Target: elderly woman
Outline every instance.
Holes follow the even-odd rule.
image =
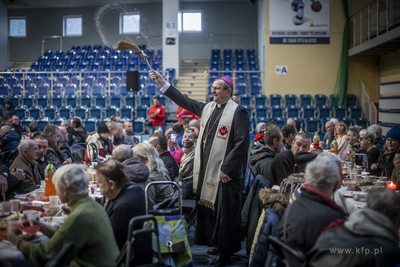
[[[379,158],[377,163],[372,165],[370,169],[379,171],[379,173],[389,178],[392,176],[392,172],[394,168],[394,164],[393,159],[394,161],[395,154],[400,153],[400,125],[396,125],[390,129],[386,135],[385,144],[382,148]]]
[[[370,129],[366,130],[366,129],[360,131],[360,143],[361,147],[365,149],[368,161],[368,173],[369,171],[371,175],[379,176],[381,174],[376,170],[371,170],[371,166],[372,164],[376,164],[378,160],[380,152],[378,148],[376,147],[375,142],[376,136],[374,131]]]
[[[125,175],[124,166],[115,159],[111,159],[97,165],[95,168],[97,181],[100,188],[100,193],[109,200],[105,208],[106,212],[110,219],[116,241],[120,250],[123,247],[126,241],[130,221],[134,216],[145,215],[145,196],[144,191],[140,186],[130,185],[128,178]]]
[[[68,203],[68,207],[69,214],[60,228],[56,229],[39,222],[33,222],[41,226],[41,232],[50,238],[46,244],[33,243],[29,243],[18,237],[16,228],[8,227],[7,232],[9,241],[17,247],[27,257],[33,262],[35,266],[44,266],[48,260],[57,255],[61,250],[64,244],[69,242],[73,242],[73,248],[67,255],[67,262],[72,266],[114,266],[119,253],[118,247],[113,236],[110,221],[106,213],[102,207],[88,196],[88,177],[82,167],[75,164],[60,167],[54,174],[53,179],[59,198],[62,203]]]
[[[334,135],[336,140],[338,144],[338,155],[341,156],[346,148],[348,144],[348,141],[346,136],[347,130],[347,125],[343,122],[339,122],[335,124],[335,131]]]
[[[365,153],[364,149],[361,146],[360,148],[359,137],[359,133],[360,131],[358,127],[352,126],[353,127],[349,127],[349,128],[346,135],[348,142],[347,146],[345,150],[341,156],[341,159],[344,160],[346,159],[347,153],[351,145],[353,149],[356,153]]]
[[[140,158],[143,163],[148,167],[149,171],[149,179],[152,181],[170,181],[167,170],[157,151],[154,146],[149,143],[141,143],[132,148],[134,153],[134,157]],[[174,193],[172,185],[167,184],[165,185],[155,185],[156,193],[156,204],[161,203],[165,199],[169,197]]]

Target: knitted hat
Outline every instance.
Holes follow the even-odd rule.
[[[99,134],[104,133],[109,133],[109,130],[107,126],[104,122],[103,122],[99,124],[98,127],[97,133]]]
[[[397,125],[393,127],[387,132],[386,137],[386,138],[389,137],[395,139],[400,142],[400,125]]]

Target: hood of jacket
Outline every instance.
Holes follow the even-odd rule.
[[[259,142],[257,142],[257,144],[253,147],[251,151],[251,155],[249,160],[249,164],[251,165],[255,165],[259,160],[269,157],[274,158],[276,154],[276,152]]]
[[[348,230],[356,234],[361,235],[377,236],[382,238],[394,240],[397,243],[399,243],[399,236],[396,228],[390,220],[390,219],[376,211],[366,208],[364,209],[358,210],[352,213],[347,221],[344,225]]]
[[[125,169],[125,173],[130,181],[133,182],[138,183],[142,183],[146,182],[149,177],[149,171],[147,167],[139,158],[135,157],[125,160],[122,164]]]
[[[284,195],[279,193],[279,191],[275,189],[262,188],[259,192],[259,197],[265,209],[274,209],[281,215],[283,215],[283,213],[288,204],[288,201]]]

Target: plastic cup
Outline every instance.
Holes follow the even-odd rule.
[[[362,181],[362,177],[361,174],[356,174],[353,176],[354,180],[354,181],[359,182],[357,181]]]
[[[43,179],[41,182],[41,189],[45,189],[46,187],[46,183]]]
[[[31,226],[33,226],[34,225],[32,221],[39,221],[40,219],[40,214],[28,214],[27,216],[27,220],[28,220]]]
[[[348,191],[356,191],[356,182],[354,181],[348,181],[347,183],[347,187]]]
[[[35,199],[38,200],[45,195],[45,189],[37,189],[35,192]]]
[[[59,202],[59,197],[57,196],[49,196],[50,204],[51,207],[58,206]]]
[[[11,206],[11,211],[13,212],[17,212],[19,211],[19,207],[20,201],[19,199],[12,199],[14,200],[10,200]]]
[[[374,182],[375,176],[371,175],[367,175],[369,176],[366,176],[366,180],[369,182]]]
[[[9,212],[7,213],[11,212],[11,202],[2,202],[1,204],[2,208],[3,215],[5,214],[3,213]]]
[[[387,181],[387,177],[385,176],[380,176],[379,179],[379,181]]]

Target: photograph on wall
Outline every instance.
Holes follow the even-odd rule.
[[[270,0],[270,10],[269,14],[270,18],[270,44],[330,44],[330,13],[329,0],[323,0],[319,1],[315,0]]]

